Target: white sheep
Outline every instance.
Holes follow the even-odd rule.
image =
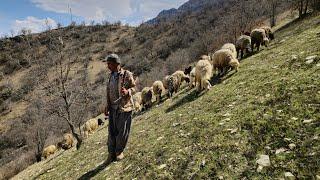
[[[227,49],[220,49],[213,54],[212,63],[213,69],[216,74],[217,70],[219,75],[221,72],[223,76],[230,67],[236,70],[237,73],[238,69],[238,68],[240,64],[238,60],[235,58],[233,56],[231,51]]]
[[[154,82],[152,88],[153,86],[153,92],[156,97],[157,104],[158,103],[162,102],[161,101],[161,96],[164,91],[164,87],[162,82],[160,81],[156,81]]]
[[[257,47],[257,51],[259,51],[260,45],[263,45],[267,47],[267,45],[269,41],[269,40],[266,35],[266,33],[264,29],[256,29],[252,30],[250,37],[251,35],[251,50],[254,51],[254,46]]]
[[[152,106],[152,102],[153,92],[152,87],[144,87],[141,92],[141,96],[142,102],[143,107],[145,110],[151,107]]]
[[[197,88],[198,91],[201,91],[205,89],[209,90],[211,87],[211,85],[209,81],[211,79],[212,73],[212,66],[209,60],[205,59],[202,59],[198,61],[195,68],[195,81]]]
[[[236,46],[234,44],[230,43],[228,43],[224,44],[221,48],[222,49],[226,49],[231,51],[232,52],[232,56],[235,58],[237,58],[237,53]]]
[[[238,56],[240,55],[241,60],[242,59],[245,51],[247,55],[248,53],[250,48],[251,42],[251,37],[246,35],[242,35],[237,39],[236,44],[236,48]]]
[[[43,149],[42,156],[43,157],[46,159],[51,155],[55,153],[58,149],[59,148],[60,150],[60,147],[58,147],[55,145],[51,145],[47,146],[47,147]]]
[[[63,135],[63,141],[61,143],[62,148],[65,150],[70,149],[72,146],[73,148],[74,139],[72,134],[68,133],[67,133]]]
[[[99,119],[95,118],[91,118],[93,119],[90,119],[86,122],[85,123],[83,126],[83,129],[85,137],[87,137],[97,129],[99,129],[97,128],[105,123],[101,120],[103,119],[97,118]]]

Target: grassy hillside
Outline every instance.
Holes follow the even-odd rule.
[[[14,177],[14,179],[70,179],[94,177],[94,179],[131,179],[135,177],[149,179],[161,178],[176,179],[204,178],[219,179],[239,179],[245,177],[253,179],[284,178],[284,172],[290,172],[299,179],[311,179],[320,176],[320,69],[320,15],[315,15],[300,21],[296,21],[280,29],[276,34],[276,38],[269,47],[241,61],[241,67],[238,73],[229,75],[220,83],[215,84],[211,90],[205,93],[197,94],[194,89],[190,90],[184,89],[172,99],[135,118],[128,147],[125,153],[126,157],[123,161],[112,164],[105,168],[102,164],[107,157],[107,126],[105,126],[87,139],[79,152],[74,149],[56,154],[56,157],[33,165]],[[270,156],[271,166],[263,168],[261,172],[257,172],[257,159],[262,153]],[[313,61],[307,60],[306,57],[317,55]],[[293,143],[297,146],[291,149],[288,145]]]

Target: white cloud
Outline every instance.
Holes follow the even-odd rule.
[[[12,26],[13,31],[17,34],[18,33],[23,29],[26,29],[31,30],[32,33],[36,33],[41,32],[45,30],[50,26],[51,28],[55,28],[56,27],[56,23],[53,19],[49,18],[43,19],[39,19],[35,17],[31,16],[29,16],[24,20],[15,20],[15,21]]]
[[[152,0],[66,0],[62,1],[52,0],[31,0],[36,6],[44,10],[59,13],[69,13],[68,5],[71,9],[73,15],[84,17],[86,21],[94,20],[97,21],[107,20],[113,22],[119,20],[127,22],[133,24],[155,17],[161,10],[172,8],[176,8],[188,0],[160,0],[156,1]]]

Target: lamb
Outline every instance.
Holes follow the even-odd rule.
[[[72,146],[73,148],[74,139],[72,134],[68,133],[66,133],[65,135],[64,133],[63,140],[61,143],[62,149],[66,150],[71,148]]]
[[[141,94],[143,93],[140,92],[138,92],[133,95],[133,100],[135,112],[139,112],[142,110],[141,103],[142,105],[142,101]]]
[[[144,87],[141,92],[142,103],[143,107],[145,110],[151,107],[152,105],[152,100],[153,94],[152,90],[153,91],[151,87]]]
[[[195,68],[195,81],[197,88],[198,91],[201,91],[205,89],[209,90],[211,87],[211,85],[209,81],[212,75],[212,66],[209,60],[205,59],[202,59],[198,61]]]
[[[84,124],[83,129],[85,137],[88,137],[89,134],[93,133],[93,131],[95,131],[97,129],[99,129],[97,128],[105,123],[101,120],[103,119],[97,118],[99,119],[95,118],[91,118],[93,119],[90,119]]]
[[[230,43],[228,43],[224,44],[221,48],[222,49],[226,49],[231,51],[232,53],[233,58],[237,58],[237,53],[236,46],[234,44]]]
[[[264,26],[260,28],[263,29],[264,29],[267,37],[268,38],[271,40],[275,39],[274,38],[274,34],[272,30],[271,31],[271,27],[267,26]]]
[[[47,147],[43,149],[42,156],[43,157],[46,159],[51,155],[55,153],[59,148],[60,150],[60,146],[58,147],[55,145],[51,145],[47,146]]]
[[[254,51],[254,44],[257,48],[257,50],[258,52],[261,44],[267,47],[267,45],[269,41],[269,40],[266,35],[266,33],[264,29],[256,29],[252,30],[250,37],[251,35],[251,50]]]
[[[251,43],[251,37],[246,35],[242,35],[237,39],[236,44],[236,49],[238,56],[240,53],[240,57],[242,60],[245,50],[247,55],[248,54]]]
[[[194,66],[192,70],[190,73],[190,80],[189,87],[192,88],[195,86],[195,77],[196,73],[195,75],[196,68]]]
[[[233,56],[231,51],[226,49],[221,49],[217,51],[213,54],[212,62],[213,70],[216,72],[218,69],[218,75],[219,73],[220,75],[221,71],[223,76],[230,67],[231,67],[236,70],[237,73],[238,69],[238,68],[240,64],[238,60]]]
[[[160,81],[156,81],[154,82],[152,88],[153,86],[153,92],[156,97],[156,100],[159,104],[161,101],[161,96],[163,91],[164,93],[164,87],[162,82]]]

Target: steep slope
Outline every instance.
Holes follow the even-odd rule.
[[[320,14],[301,21],[294,21],[280,29],[276,34],[276,40],[267,48],[243,60],[239,72],[235,74],[229,74],[222,83],[215,84],[209,92],[198,94],[193,90],[184,89],[172,99],[135,118],[129,143],[124,160],[105,167],[101,164],[106,160],[107,154],[106,144],[107,130],[105,126],[89,138],[78,152],[74,149],[66,152],[60,152],[55,158],[32,165],[13,179],[30,179],[34,178],[47,179],[70,179],[94,177],[94,179],[116,179],[120,178],[131,179],[135,177],[151,179],[158,178],[167,178],[172,179],[183,178],[239,179],[245,177],[252,179],[284,178],[284,172],[290,172],[299,179],[311,179],[320,175],[319,163],[320,155],[320,115],[319,111],[320,97]],[[263,168],[261,172],[257,172],[256,159],[263,154],[269,155],[271,162],[271,166]],[[308,56],[316,56],[314,59]]]

